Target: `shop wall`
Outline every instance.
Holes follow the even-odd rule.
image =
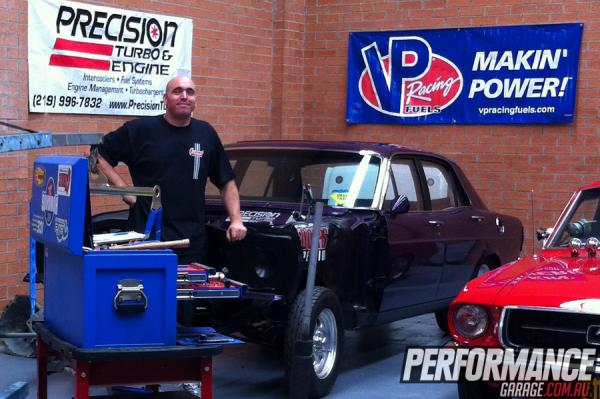
[[[289,10],[284,2],[253,0],[219,1],[202,0],[172,1],[106,0],[85,0],[81,2],[191,18],[194,24],[192,73],[199,92],[196,116],[211,122],[218,130],[224,142],[248,139],[266,139],[272,136],[271,120],[276,117],[280,119],[284,109],[271,106],[275,81],[278,98],[283,98],[282,90],[288,90],[287,75],[282,72],[281,63],[290,63],[287,52],[302,46],[293,42],[289,24],[283,22],[294,10]],[[97,133],[111,131],[133,117],[121,117],[86,115],[33,114],[28,113],[27,16],[27,0],[8,0],[0,3],[0,9],[4,22],[0,28],[0,121],[5,121],[31,129],[60,133]],[[22,280],[28,269],[29,250],[28,201],[30,194],[30,170],[33,160],[42,153],[82,155],[86,147],[65,147],[33,151],[25,151],[0,154],[0,312],[15,295],[27,293],[28,287]],[[274,52],[274,43],[287,45],[285,51]],[[0,129],[0,134],[16,134],[15,129]],[[286,97],[293,107],[294,94]],[[101,200],[95,203],[102,208],[106,202]],[[301,71],[295,71],[296,76],[302,76]],[[300,8],[302,20],[305,11]]]
[[[582,184],[600,179],[600,134],[599,109],[600,67],[597,61],[600,55],[600,2],[593,0],[566,1],[498,0],[430,0],[416,1],[314,0],[308,2],[306,26],[306,60],[305,77],[307,84],[305,95],[304,139],[359,140],[395,143],[440,153],[452,159],[464,168],[467,175],[490,208],[520,217],[526,228],[525,253],[531,253],[533,246],[533,227],[551,226],[573,190]],[[584,24],[574,123],[561,125],[347,125],[345,121],[348,32],[359,31],[401,30],[560,23],[579,22]]]

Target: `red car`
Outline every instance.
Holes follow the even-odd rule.
[[[597,255],[600,233],[600,181],[583,187],[574,193],[555,225],[544,238],[543,249],[537,254],[517,260],[470,281],[452,303],[449,313],[449,325],[453,338],[458,345],[479,347],[536,348],[594,347],[600,345],[600,284],[600,260]],[[485,383],[459,382],[458,389],[460,398],[485,397],[498,397],[498,389]]]

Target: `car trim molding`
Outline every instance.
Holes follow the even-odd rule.
[[[542,249],[556,249],[562,247],[554,246],[549,245],[554,242],[556,238],[558,233],[559,227],[563,222],[571,213],[573,209],[578,202],[579,197],[581,196],[584,191],[582,190],[574,194],[571,198],[569,202],[558,218],[556,223],[553,228],[552,232],[545,242]]]
[[[597,346],[600,345],[600,325],[589,325],[586,334],[586,341],[588,344]]]
[[[389,184],[390,172],[390,158],[382,157],[380,161],[380,171],[376,185],[376,188],[374,193],[372,207],[379,210],[383,210],[383,205],[387,188]]]

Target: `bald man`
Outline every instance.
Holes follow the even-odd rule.
[[[239,194],[234,179],[234,175],[219,138],[214,128],[207,122],[191,118],[197,101],[194,82],[189,78],[179,76],[168,82],[163,98],[166,109],[165,115],[142,118],[128,122],[116,130],[104,136],[98,147],[98,168],[112,185],[125,187],[126,183],[114,169],[119,161],[128,165],[134,186],[145,187],[160,185],[163,208],[161,239],[166,241],[187,238],[191,241],[190,248],[176,250],[179,256],[179,263],[206,262],[205,213],[205,187],[208,178],[218,187],[231,221],[226,233],[228,241],[242,240],[246,234],[246,229],[241,220]],[[150,198],[125,196],[124,200],[130,207],[130,221],[134,230],[143,232],[150,207]]]

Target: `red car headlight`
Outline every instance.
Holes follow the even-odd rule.
[[[483,306],[471,304],[461,304],[456,307],[453,316],[453,321],[456,331],[465,338],[472,339],[482,336],[486,331],[489,324],[489,318],[488,313]]]

